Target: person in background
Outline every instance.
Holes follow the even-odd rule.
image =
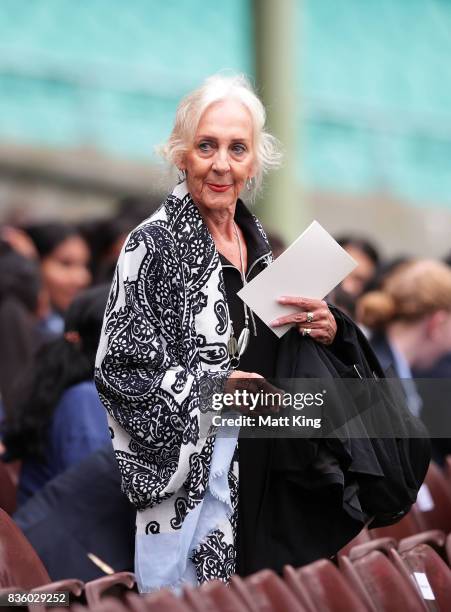
[[[107,286],[99,286],[85,291],[74,300],[66,314],[64,335],[43,346],[38,352],[32,369],[24,377],[22,397],[5,423],[4,444],[6,448],[6,461],[18,459],[22,462],[19,480],[18,501],[20,505],[53,478],[103,445],[111,442],[105,411],[98,397],[93,381],[95,355],[108,293]]]
[[[370,282],[376,274],[380,263],[380,256],[375,246],[368,240],[352,236],[341,236],[335,239],[359,265],[345,278],[335,290],[331,298],[332,302],[352,317],[355,315],[355,305],[356,301],[364,292]]]
[[[134,217],[125,217],[123,216],[110,219],[98,219],[85,222],[80,228],[81,233],[89,245],[92,254],[91,265],[90,267],[95,285],[96,284],[107,282],[111,282],[116,264],[122,247],[129,233],[136,225]]]
[[[43,288],[40,298],[40,313],[41,325],[44,330],[53,334],[61,334],[64,327],[64,314],[78,293],[87,287],[91,281],[91,274],[89,269],[90,251],[87,243],[76,228],[62,223],[53,222],[30,225],[23,229],[33,242],[39,255]]]
[[[415,378],[431,378],[442,379],[451,378],[451,352],[448,352],[433,364],[432,367],[413,367],[413,374]],[[451,271],[451,252],[442,260],[449,268]],[[447,453],[451,453],[451,445]]]
[[[133,571],[135,518],[137,512],[121,491],[119,470],[110,441],[50,481],[23,504],[13,515],[14,520],[34,548],[53,581],[76,577],[84,582],[105,576],[105,565],[117,571]]]
[[[148,195],[131,194],[120,198],[117,204],[115,213],[113,217],[93,219],[83,222],[79,227],[82,235],[89,245],[92,255],[90,267],[95,284],[106,282],[111,282],[115,267],[122,247],[128,235],[142,220],[150,215],[160,204],[160,200]]]
[[[424,418],[428,418],[432,411],[427,395],[424,390],[426,387],[439,389],[446,381],[451,379],[451,351],[442,356],[432,367],[413,367],[413,377],[418,380],[420,394],[424,397],[427,413]],[[434,460],[441,465],[444,464],[446,456],[451,454],[451,438],[435,438],[433,446],[434,456]],[[448,415],[451,411],[450,395],[446,389],[444,393],[434,393],[434,400],[435,412],[443,419],[444,415]],[[442,261],[451,268],[451,252]],[[427,381],[431,381],[428,385]]]
[[[401,380],[406,395],[408,407],[415,416],[420,415],[431,433],[433,458],[440,461],[440,442],[436,435],[441,431],[446,432],[447,428],[445,424],[449,407],[438,413],[436,401],[420,397],[417,386],[412,377],[412,370],[431,368],[438,360],[451,351],[451,269],[444,263],[432,260],[412,260],[397,265],[385,277],[379,289],[367,293],[360,298],[356,308],[357,320],[372,331],[370,342],[384,369],[393,368],[395,373]]]
[[[267,233],[267,237],[273,256],[274,260],[286,250],[287,246],[285,242],[279,234],[272,232]]]
[[[38,254],[35,246],[32,240],[23,230],[11,225],[4,224],[0,226],[0,241],[7,244],[17,253],[28,259],[37,260],[38,258]]]
[[[391,274],[386,276],[379,290],[370,291],[361,297],[357,303],[357,319],[373,331],[371,342],[384,368],[392,364],[400,378],[411,373],[411,367],[430,367],[451,348],[451,269],[441,262],[432,260],[412,260],[396,267]]]
[[[122,197],[118,201],[116,218],[119,219],[125,218],[134,220],[134,226],[146,218],[160,206],[162,197],[148,194],[143,195],[135,194],[130,194]]]
[[[35,351],[42,339],[36,328],[38,297],[41,285],[38,264],[34,261],[26,258],[13,250],[9,243],[0,240],[0,422],[4,411],[8,412],[13,402],[16,390],[15,383],[16,379],[21,377],[23,370],[32,360]]]

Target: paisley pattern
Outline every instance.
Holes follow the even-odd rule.
[[[150,521],[146,526],[145,530],[146,534],[152,533],[150,534],[155,534],[159,533],[159,526],[158,522],[154,521]]]
[[[187,500],[183,497],[178,497],[175,502],[174,506],[176,514],[174,518],[172,518],[170,522],[171,526],[174,530],[176,529],[180,529],[188,510],[188,505]]]
[[[215,305],[215,313],[218,319],[218,323],[216,327],[216,333],[222,333],[226,329],[227,321],[227,313],[222,302],[223,301],[218,301]]]
[[[234,573],[235,565],[235,552],[234,545],[226,543],[224,534],[220,530],[216,530],[207,537],[205,542],[200,545],[196,551],[192,554],[191,558],[196,568],[197,576],[199,583],[216,579],[224,582],[228,582],[230,576]]]
[[[157,211],[130,234],[119,259],[109,298],[96,362],[95,379],[100,396],[108,413],[114,447],[122,478],[123,491],[137,508],[137,536],[170,533],[180,529],[187,515],[202,502],[208,483],[214,440],[211,404],[213,394],[221,391],[231,369],[227,349],[229,331],[229,316],[220,261],[212,239],[185,185],[180,184]],[[191,555],[200,582],[216,577],[226,581],[234,571],[238,475],[237,462],[233,461],[228,473],[234,511],[226,524],[218,526]]]

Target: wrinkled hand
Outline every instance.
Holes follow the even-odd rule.
[[[277,327],[288,324],[295,324],[299,332],[303,335],[308,335],[317,341],[326,345],[330,345],[334,341],[337,331],[337,324],[335,319],[324,300],[320,300],[308,298],[285,296],[278,299],[278,302],[284,305],[297,307],[297,311],[287,315],[277,318],[269,324],[273,327]]]
[[[278,413],[281,407],[281,399],[286,391],[276,387],[268,382],[265,378],[258,374],[244,371],[236,370],[229,377],[224,388],[224,393],[233,394],[238,391],[239,396],[244,391],[256,398],[261,397],[266,398],[263,403],[257,403],[251,410],[245,402],[234,404],[233,408],[244,414],[257,414]]]

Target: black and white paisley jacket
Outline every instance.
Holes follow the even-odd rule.
[[[168,572],[157,568],[172,567],[171,580],[186,581],[186,556],[192,563],[198,583],[216,577],[226,582],[235,569],[234,535],[236,520],[238,475],[237,462],[230,459],[227,477],[230,490],[230,511],[225,522],[209,532],[195,550],[190,550],[178,534],[200,511],[207,490],[215,438],[212,432],[210,403],[213,393],[221,391],[230,370],[227,342],[230,335],[230,323],[220,260],[211,236],[187,190],[186,183],[181,183],[154,214],[131,233],[120,255],[107,306],[96,363],[95,378],[98,391],[107,411],[115,453],[121,473],[123,491],[137,508],[136,533],[138,551],[135,563],[140,590],[145,591],[167,585]],[[149,579],[138,566],[149,555],[155,554],[159,554]],[[263,241],[268,242],[258,220],[253,218]]]

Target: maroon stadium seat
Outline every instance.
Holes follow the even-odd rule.
[[[239,596],[250,612],[309,612],[302,605],[290,589],[277,574],[270,570],[262,570],[257,573],[243,579],[236,575],[231,577],[231,586],[234,592]]]
[[[402,539],[398,544],[397,550],[401,553],[411,549],[420,544],[427,544],[435,550],[447,561],[446,550],[446,535],[440,530],[430,530]]]
[[[12,481],[16,486],[18,485],[22,462],[21,460],[15,460],[10,462],[4,462],[3,464],[10,477]]]
[[[14,482],[4,463],[0,461],[0,508],[2,509],[10,515],[12,515],[16,509],[17,501],[17,483]]]
[[[429,510],[422,511],[418,501],[414,506],[419,510],[421,519],[426,529],[439,529],[447,533],[451,532],[451,486],[441,469],[435,463],[431,463],[428,470],[423,487],[426,486],[432,499],[433,505]]]
[[[186,589],[184,598],[186,602],[190,604],[191,608],[194,612],[209,612],[214,610],[218,612],[249,612],[247,607],[237,593],[227,586],[225,583],[218,580],[213,580],[203,584],[199,589]]]
[[[129,612],[192,612],[192,608],[180,598],[170,591],[166,589],[161,590],[152,594],[140,595],[133,593],[129,593],[124,597],[126,604],[127,602]]]
[[[135,577],[133,573],[129,572],[117,572],[117,573],[109,575],[90,581],[85,584],[85,595],[88,606],[91,607],[99,602],[103,596],[108,595],[120,596],[128,590],[132,589],[135,584]]]
[[[348,557],[341,557],[339,561],[340,569],[358,595],[372,612],[399,612],[405,610],[411,612],[423,612],[428,609],[412,581],[406,569],[402,570],[394,565],[385,554],[379,551],[371,551],[366,555],[352,562]]]
[[[284,575],[285,581],[295,594],[303,606],[310,612],[367,612],[367,607],[354,591],[343,576],[332,562],[323,559],[298,569],[288,566],[284,567]]]
[[[449,566],[451,567],[451,534],[448,534],[446,537],[445,546],[446,558]]]
[[[451,488],[451,455],[447,455],[445,459],[445,462],[443,468],[445,477],[449,483],[449,484]]]
[[[78,607],[73,611],[75,612],[130,612],[130,609],[125,602],[113,597],[106,597],[87,608]],[[72,612],[73,608],[72,606],[70,610]],[[49,608],[50,611],[54,609]]]
[[[366,543],[355,545],[349,552],[349,557],[351,561],[355,561],[354,560],[364,556],[373,550],[378,550],[384,552],[386,555],[390,549],[397,547],[397,541],[393,538],[384,537],[382,538],[378,538]]]
[[[0,509],[0,588],[16,587],[28,590],[45,586],[45,590],[52,592],[64,590],[78,596],[83,592],[83,581],[71,579],[52,582],[44,566],[32,546],[5,511]]]
[[[407,568],[413,578],[415,573],[420,575],[419,580],[422,581],[421,573],[427,577],[426,587],[427,594],[427,582],[430,586],[434,597],[432,605],[440,611],[447,612],[451,609],[451,570],[439,555],[429,546],[425,544],[421,544],[399,555],[396,551],[391,551],[391,556],[395,565],[399,566],[403,563]]]

